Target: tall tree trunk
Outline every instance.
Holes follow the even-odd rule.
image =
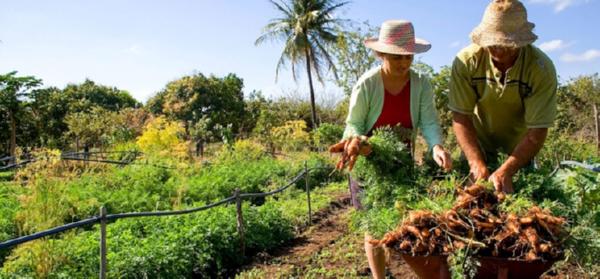
[[[16,161],[16,121],[14,117],[14,112],[9,109],[8,112],[10,123],[11,130],[10,141],[9,153],[12,158],[9,162],[9,164],[14,164]]]
[[[594,103],[593,106],[594,115],[596,130],[596,136],[597,148],[597,152],[600,153],[600,117],[597,104]]]
[[[311,70],[310,62],[311,60],[311,52],[310,54],[308,47],[307,49],[306,47],[305,52],[307,67],[307,71],[309,83],[310,93],[311,111],[312,129],[314,129],[318,128],[317,120],[316,116],[316,112],[315,99],[313,86]]]

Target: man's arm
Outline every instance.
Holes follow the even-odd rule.
[[[529,128],[524,138],[519,143],[505,162],[491,175],[490,179],[499,191],[511,192],[513,191],[512,184],[512,177],[520,168],[528,164],[540,150],[543,146],[548,132],[548,128]]]
[[[476,135],[475,128],[472,121],[472,116],[456,112],[453,112],[453,128],[459,144],[468,161],[472,175],[475,180],[482,179],[487,179],[489,175],[489,172],[482,152],[479,146]]]

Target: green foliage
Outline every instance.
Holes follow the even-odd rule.
[[[543,208],[547,208],[557,215],[565,217],[568,223],[567,227],[569,234],[565,247],[568,261],[574,261],[585,269],[588,274],[600,274],[596,264],[597,259],[600,254],[600,245],[598,241],[600,226],[600,174],[583,169],[571,169],[565,168],[554,171],[550,168],[545,167],[535,172],[523,171],[517,176],[516,187],[517,193],[513,198],[509,196],[507,206],[515,211],[525,211],[533,203],[538,203]],[[578,154],[574,153],[569,156],[578,157],[587,153]]]
[[[512,213],[518,216],[523,216],[536,204],[532,200],[524,196],[516,195],[507,195],[505,201],[499,205],[499,210],[502,212]]]
[[[399,210],[393,207],[378,207],[370,210],[362,211],[357,211],[352,215],[350,225],[355,230],[367,232],[373,237],[380,240],[384,235],[386,233],[393,230],[398,226],[398,222],[400,221],[402,216]]]
[[[183,136],[183,128],[178,123],[169,121],[162,117],[157,117],[148,123],[142,135],[137,139],[137,143],[141,150],[148,155],[158,155],[166,157],[171,156],[178,158],[185,158],[187,155],[187,147],[182,138]]]
[[[306,193],[303,188],[299,189],[288,190],[276,196],[272,196],[267,199],[267,204],[273,203],[274,207],[279,208],[284,217],[292,222],[296,228],[301,226],[305,226],[308,219],[308,210]],[[311,190],[311,206],[314,214],[318,209],[326,208],[329,204],[335,200],[336,196],[347,191],[347,182],[335,182],[329,184],[325,187],[321,187]]]
[[[413,202],[407,205],[406,206],[411,210],[425,210],[433,212],[435,214],[441,213],[452,208],[455,201],[456,186],[461,184],[457,182],[456,175],[452,175],[443,181],[434,181],[427,190],[427,194],[423,194]],[[405,207],[402,203],[396,203],[396,208],[406,212]]]
[[[448,98],[450,77],[451,73],[451,68],[448,66],[443,66],[438,73],[433,74],[431,81],[433,89],[434,95],[434,101],[435,105],[440,121],[440,125],[442,128],[445,135],[454,134],[449,131],[452,129],[452,111],[448,108],[448,104],[449,100]]]
[[[552,130],[549,133],[542,149],[536,157],[537,161],[542,168],[553,168],[559,164],[562,160],[588,161],[593,160],[596,153],[596,147],[579,139],[574,139],[571,135]]]
[[[336,84],[343,89],[344,92],[348,97],[351,93],[353,87],[361,76],[370,69],[376,65],[376,57],[370,53],[364,43],[365,38],[375,37],[378,31],[377,29],[369,25],[367,21],[350,30],[346,31],[340,31],[335,45],[331,49],[332,56],[335,57],[339,78],[335,80]]]
[[[412,170],[413,163],[410,152],[399,136],[391,128],[387,127],[378,129],[374,131],[373,136],[369,138],[369,142],[372,147],[372,152],[368,157],[359,156],[352,174],[355,178],[370,184],[381,178],[389,178],[393,180],[397,178],[396,183],[400,183],[410,176],[406,175]]]
[[[14,221],[16,213],[20,210],[20,206],[19,202],[17,198],[20,191],[19,186],[9,184],[0,183],[0,243],[10,239],[17,237],[17,227]],[[0,265],[1,265],[5,257],[10,251],[6,249],[0,251]]]
[[[13,156],[15,155],[16,145],[16,137],[18,121],[17,115],[23,108],[23,98],[28,97],[30,89],[39,86],[42,81],[32,76],[19,77],[15,76],[18,72],[14,71],[0,76],[0,112],[8,121],[10,132],[9,154]]]
[[[188,178],[186,189],[186,201],[203,201],[207,203],[225,198],[231,196],[236,188],[239,188],[242,193],[253,193],[262,192],[268,189],[269,185],[278,186],[282,185],[282,177],[285,177],[287,173],[286,166],[272,158],[266,157],[256,160],[227,161],[223,163],[216,163],[201,169],[199,173]]]
[[[339,142],[343,135],[344,128],[340,125],[328,123],[322,123],[317,129],[313,131],[313,140],[316,147],[322,148],[326,148],[331,145]]]
[[[202,119],[205,119],[207,133],[211,132],[215,135],[215,126],[220,124],[223,128],[232,123],[232,131],[237,132],[239,128],[239,124],[243,122],[244,109],[243,94],[242,90],[243,86],[243,81],[233,73],[221,78],[212,75],[208,77],[200,73],[189,76],[185,76],[177,80],[168,83],[163,91],[160,92],[148,102],[149,110],[159,114],[163,114],[172,119],[185,123],[186,135],[193,126]]]
[[[241,161],[252,161],[259,160],[267,156],[266,152],[263,146],[253,141],[249,140],[237,140],[234,145],[230,148],[224,145],[215,158],[218,163],[223,164],[234,164]]]
[[[65,121],[69,130],[69,134],[73,140],[82,146],[87,146],[91,147],[96,146],[103,147],[108,145],[111,141],[112,137],[115,132],[114,129],[120,124],[117,123],[117,113],[106,110],[100,107],[92,107],[89,112],[79,112],[67,115]],[[116,125],[106,125],[106,123],[112,123]]]
[[[306,162],[309,173],[308,179],[309,181],[309,188],[313,189],[327,185],[333,182],[339,181],[345,179],[339,172],[332,172],[334,163],[331,158],[318,153],[310,153],[307,158],[303,158]],[[299,173],[304,170],[304,165],[298,164],[292,167],[293,173]],[[305,179],[301,179],[295,184],[298,189],[306,189]]]
[[[236,230],[235,206],[215,208],[191,215],[163,218],[147,218],[120,220],[107,227],[110,240],[108,259],[110,265],[108,277],[129,278],[177,278],[225,276],[246,259],[239,256],[239,237]],[[61,257],[47,271],[44,275],[52,278],[65,276],[80,278],[88,278],[98,276],[98,227],[64,239],[53,241],[54,249],[47,251],[50,257]],[[246,231],[246,249],[250,254],[280,245],[292,237],[291,225],[274,206],[267,205],[259,208],[244,206],[244,220]],[[13,260],[4,266],[1,275],[6,276],[27,277],[35,275],[35,263],[39,261],[39,256],[29,253],[22,253],[14,256]]]
[[[306,122],[301,120],[297,121],[287,121],[284,125],[272,128],[271,132],[273,135],[273,139],[275,146],[285,151],[296,151],[305,149],[306,147],[310,145],[310,134],[306,130]]]
[[[476,273],[478,268],[480,264],[476,259],[472,257],[470,253],[474,252],[467,247],[467,248],[458,249],[448,256],[448,262],[450,269],[452,279],[462,279],[475,278]]]
[[[111,87],[97,84],[87,78],[82,84],[69,84],[62,90],[61,94],[65,95],[68,103],[69,113],[84,112],[90,112],[93,107],[100,107],[107,110],[114,111],[118,111],[125,108],[139,107],[140,103],[133,98],[127,91],[121,90],[115,87]]]

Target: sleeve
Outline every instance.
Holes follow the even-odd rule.
[[[366,134],[365,128],[368,114],[368,104],[366,95],[366,87],[364,81],[356,84],[352,91],[350,98],[348,115],[346,119],[346,125],[343,136],[343,139],[346,139],[350,137]]]
[[[525,123],[528,128],[548,128],[553,125],[557,112],[557,89],[558,83],[556,73],[554,67],[551,62],[544,64],[544,69],[542,69],[533,73],[531,88],[531,93],[523,101],[525,109]]]
[[[432,86],[430,82],[427,78],[423,78],[420,95],[421,95],[419,107],[420,110],[419,125],[423,135],[428,145],[430,152],[435,144],[442,144],[441,128],[440,128],[437,111],[434,104]]]
[[[472,115],[477,101],[476,92],[471,86],[470,78],[468,69],[464,62],[458,57],[456,57],[453,63],[449,85],[449,102],[448,106],[451,111],[458,112],[463,114]]]

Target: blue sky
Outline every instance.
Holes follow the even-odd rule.
[[[149,0],[111,0],[95,1],[55,0],[51,1],[11,0],[0,0],[0,74],[15,70],[21,75],[34,75],[43,79],[45,85],[62,87],[69,83],[80,83],[86,78],[128,91],[138,100],[145,101],[164,87],[167,82],[197,72],[221,76],[232,72],[244,79],[244,91],[261,90],[267,96],[289,95],[295,91],[306,92],[304,74],[295,84],[290,73],[283,71],[275,84],[275,67],[283,46],[273,43],[254,47],[254,42],[270,19],[279,15],[267,0],[173,0],[169,1]],[[339,16],[359,22],[367,21],[375,27],[387,19],[407,19],[413,21],[417,36],[429,40],[433,46],[431,50],[417,58],[437,69],[451,62],[456,52],[469,43],[468,33],[478,24],[489,0],[355,0],[340,10]],[[596,30],[600,25],[600,0],[524,0],[531,21],[536,24],[534,32],[540,37],[535,44],[543,48],[553,60],[562,81],[578,75],[600,72],[600,33]],[[315,88],[322,101],[340,98],[339,90],[331,84],[319,85]]]

